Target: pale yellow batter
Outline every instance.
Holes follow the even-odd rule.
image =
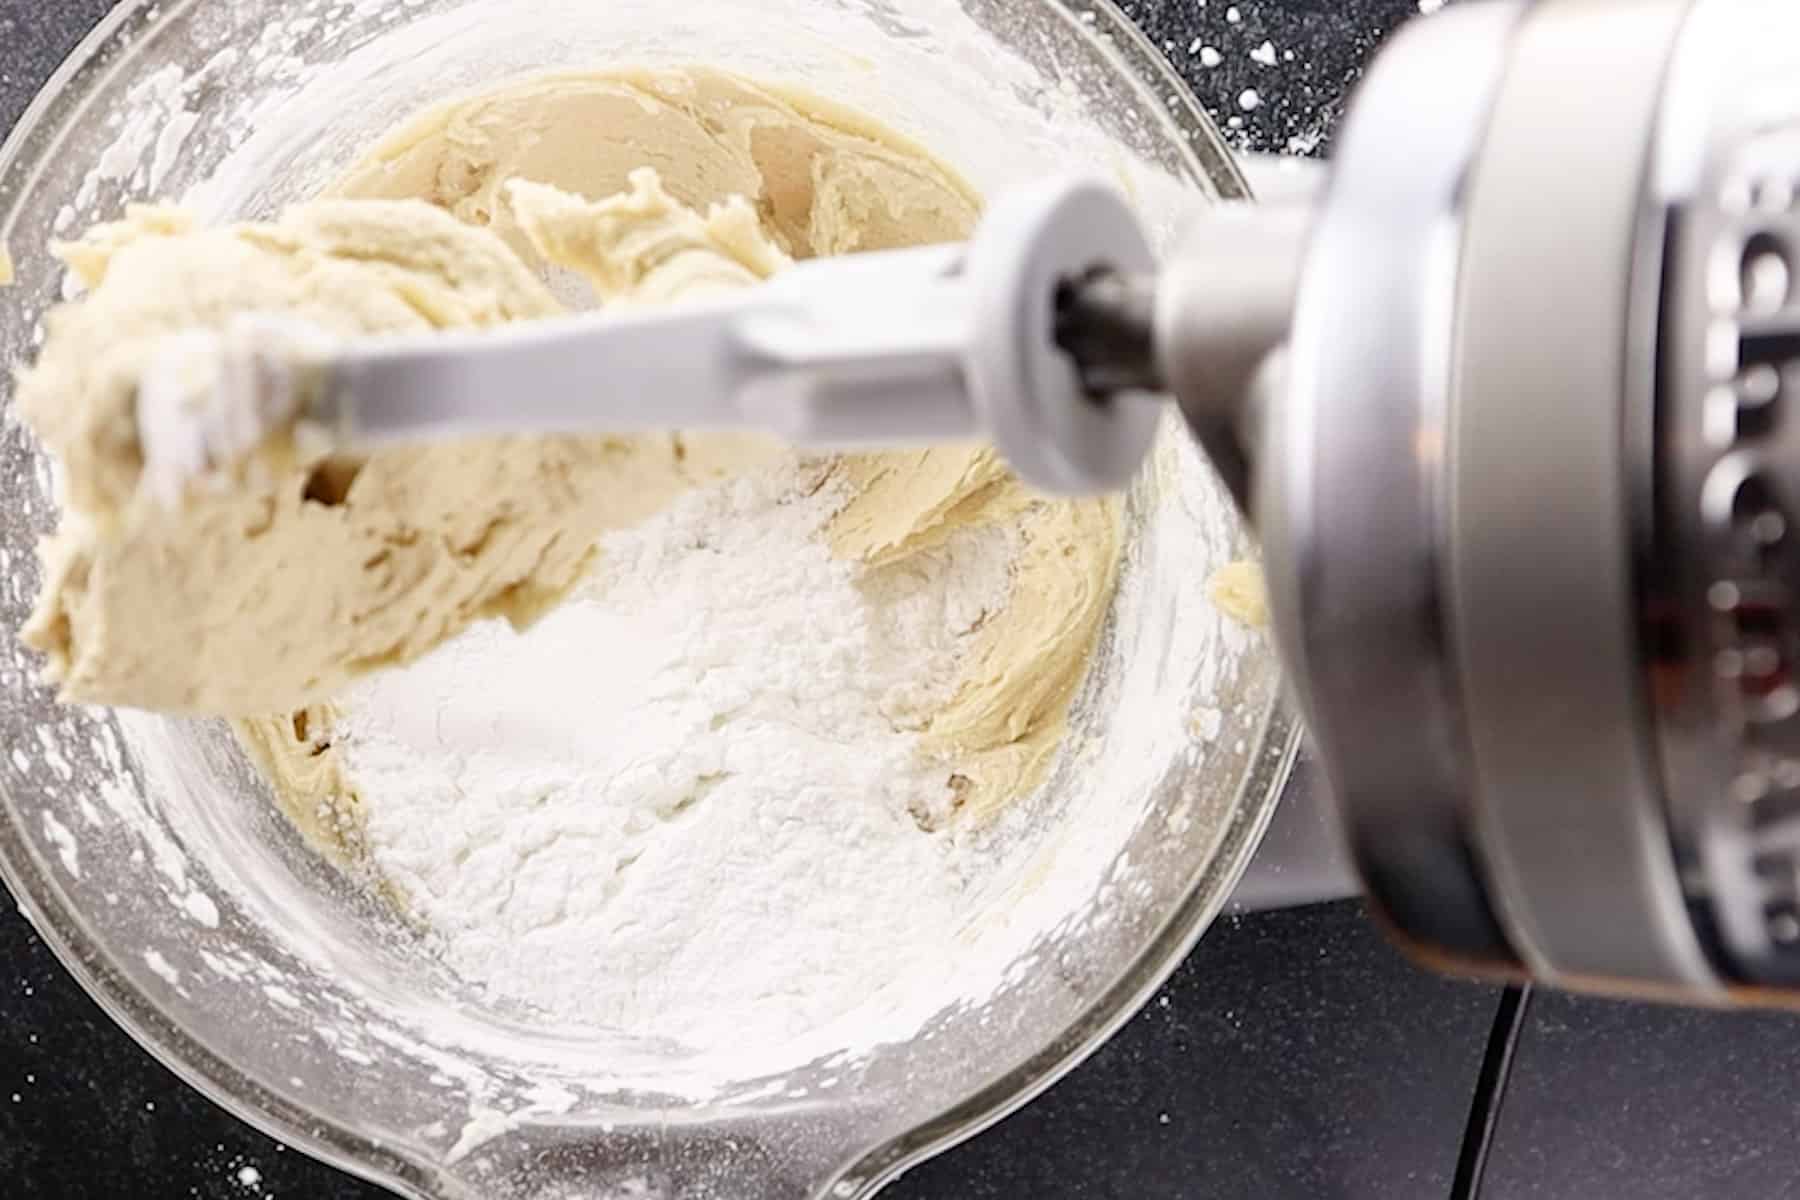
[[[173,509],[141,493],[132,388],[164,333],[221,324],[242,311],[290,313],[348,334],[495,326],[564,312],[545,280],[559,271],[584,279],[602,305],[665,303],[762,279],[797,258],[962,239],[979,210],[970,189],[926,152],[840,108],[710,71],[539,77],[431,112],[394,134],[320,200],[271,223],[198,230],[180,211],[147,207],[60,250],[91,294],[53,314],[43,355],[21,382],[19,411],[65,466],[66,519],[44,551],[47,585],[27,635],[70,700],[232,716],[268,768],[291,814],[315,836],[353,842],[361,806],[330,749],[331,700],[363,672],[412,661],[480,618],[530,623],[584,575],[599,536],[653,514],[676,494],[777,451],[747,438],[517,438],[393,452],[358,461],[311,459],[293,443],[277,445]],[[834,553],[872,567],[898,562],[971,524],[1012,522],[1022,543],[1009,604],[984,624],[951,698],[920,733],[953,774],[969,814],[983,816],[1038,781],[1053,752],[1112,594],[1120,521],[1112,504],[1048,502],[1028,494],[985,449],[940,449],[837,461],[855,494],[827,531]]]
[[[1271,624],[1266,582],[1260,567],[1255,562],[1241,561],[1222,566],[1208,581],[1208,597],[1221,612],[1242,624],[1258,630],[1266,629]]]

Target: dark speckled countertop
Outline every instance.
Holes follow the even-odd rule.
[[[1025,1111],[905,1178],[885,1194],[897,1200],[1307,1198],[1419,1200],[1445,1196],[1495,996],[1491,988],[1433,978],[1411,968],[1383,943],[1354,903],[1224,919],[1154,1002],[1090,1061]],[[1800,1194],[1800,1152],[1793,1139],[1800,1085],[1800,1020],[1768,1016],[1726,1016],[1544,996],[1533,1010],[1489,1177],[1490,1198],[1776,1197]],[[27,925],[8,905],[0,934],[0,1196],[23,1199],[291,1197],[374,1200],[385,1193],[309,1161],[225,1115],[148,1059],[66,977]],[[1419,8],[1417,0],[1141,0],[1123,5],[1181,70],[1243,149],[1323,153],[1349,85],[1380,38]],[[0,128],[9,128],[59,61],[110,6],[103,0],[0,0]]]

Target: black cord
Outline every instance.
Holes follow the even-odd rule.
[[[1482,1187],[1517,1049],[1524,1026],[1532,992],[1530,984],[1505,987],[1498,1003],[1477,1081],[1450,1195],[1452,1200],[1478,1200]]]

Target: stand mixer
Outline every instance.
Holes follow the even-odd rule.
[[[1159,282],[1150,330],[1163,381],[1260,531],[1284,663],[1322,756],[1367,890],[1396,934],[1431,961],[1570,986],[1702,1001],[1768,1000],[1800,980],[1796,785],[1791,436],[1781,413],[1800,349],[1790,287],[1800,167],[1793,46],[1800,43],[1800,13],[1759,0],[1565,0],[1472,5],[1406,31],[1368,76],[1341,141],[1329,192],[1315,212],[1266,211],[1205,219]],[[1613,84],[1603,95],[1575,89],[1575,63]]]
[[[1334,181],[1298,255],[1287,213],[1257,216],[1254,240],[1209,222],[1158,291],[1166,296],[1296,260],[1293,320],[1279,335],[1278,270],[1264,273],[1237,329],[1186,299],[1162,304],[1162,360],[1188,419],[1257,521],[1285,663],[1327,769],[1366,888],[1397,934],[1429,959],[1571,986],[1708,1001],[1769,998],[1797,980],[1793,806],[1792,551],[1781,395],[1797,379],[1788,269],[1795,223],[1795,11],[1755,0],[1476,4],[1408,31],[1369,75],[1339,149]],[[1614,83],[1602,96],[1573,88],[1575,61]],[[1224,353],[1190,335],[1189,315],[1225,333]]]
[[[1170,396],[1261,536],[1279,644],[1371,897],[1401,939],[1434,962],[1565,985],[1710,1002],[1775,998],[1800,983],[1800,701],[1793,437],[1782,407],[1800,380],[1800,315],[1793,276],[1800,231],[1800,13],[1783,0],[1487,0],[1408,28],[1368,75],[1340,140],[1331,185],[1316,202],[1208,211],[1159,273],[1127,205],[1104,186],[1078,180],[1016,192],[995,206],[972,244],[802,265],[770,285],[666,315],[581,321],[497,338],[338,346],[255,323],[196,347],[145,382],[139,407],[150,465],[180,479],[248,447],[275,425],[300,419],[342,446],[501,429],[757,428],[820,447],[986,436],[1032,484],[1069,493],[1121,489],[1149,453],[1162,395]],[[620,397],[684,397],[681,408],[593,404],[595,363]],[[491,400],[502,379],[520,400],[499,417]]]

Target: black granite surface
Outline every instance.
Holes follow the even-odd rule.
[[[1354,903],[1226,919],[1206,939],[1159,998],[1089,1062],[1036,1103],[972,1143],[916,1170],[886,1193],[896,1200],[1310,1198],[1404,1200],[1445,1195],[1495,993],[1486,987],[1434,979],[1407,966],[1382,942]],[[1800,1156],[1792,1137],[1800,1101],[1800,1021],[1785,1017],[1716,1015],[1546,997],[1534,1008],[1490,1178],[1490,1197],[1770,1197],[1800,1194]],[[139,1051],[68,979],[10,905],[0,917],[0,1197],[67,1200],[109,1197],[294,1197],[373,1200],[383,1194],[268,1140],[210,1105]],[[1243,148],[1322,152],[1348,85],[1379,38],[1418,7],[1415,0],[1145,0],[1125,6],[1167,53]],[[9,128],[58,61],[109,6],[101,0],[0,0],[0,128]],[[1251,58],[1268,41],[1275,66]]]

